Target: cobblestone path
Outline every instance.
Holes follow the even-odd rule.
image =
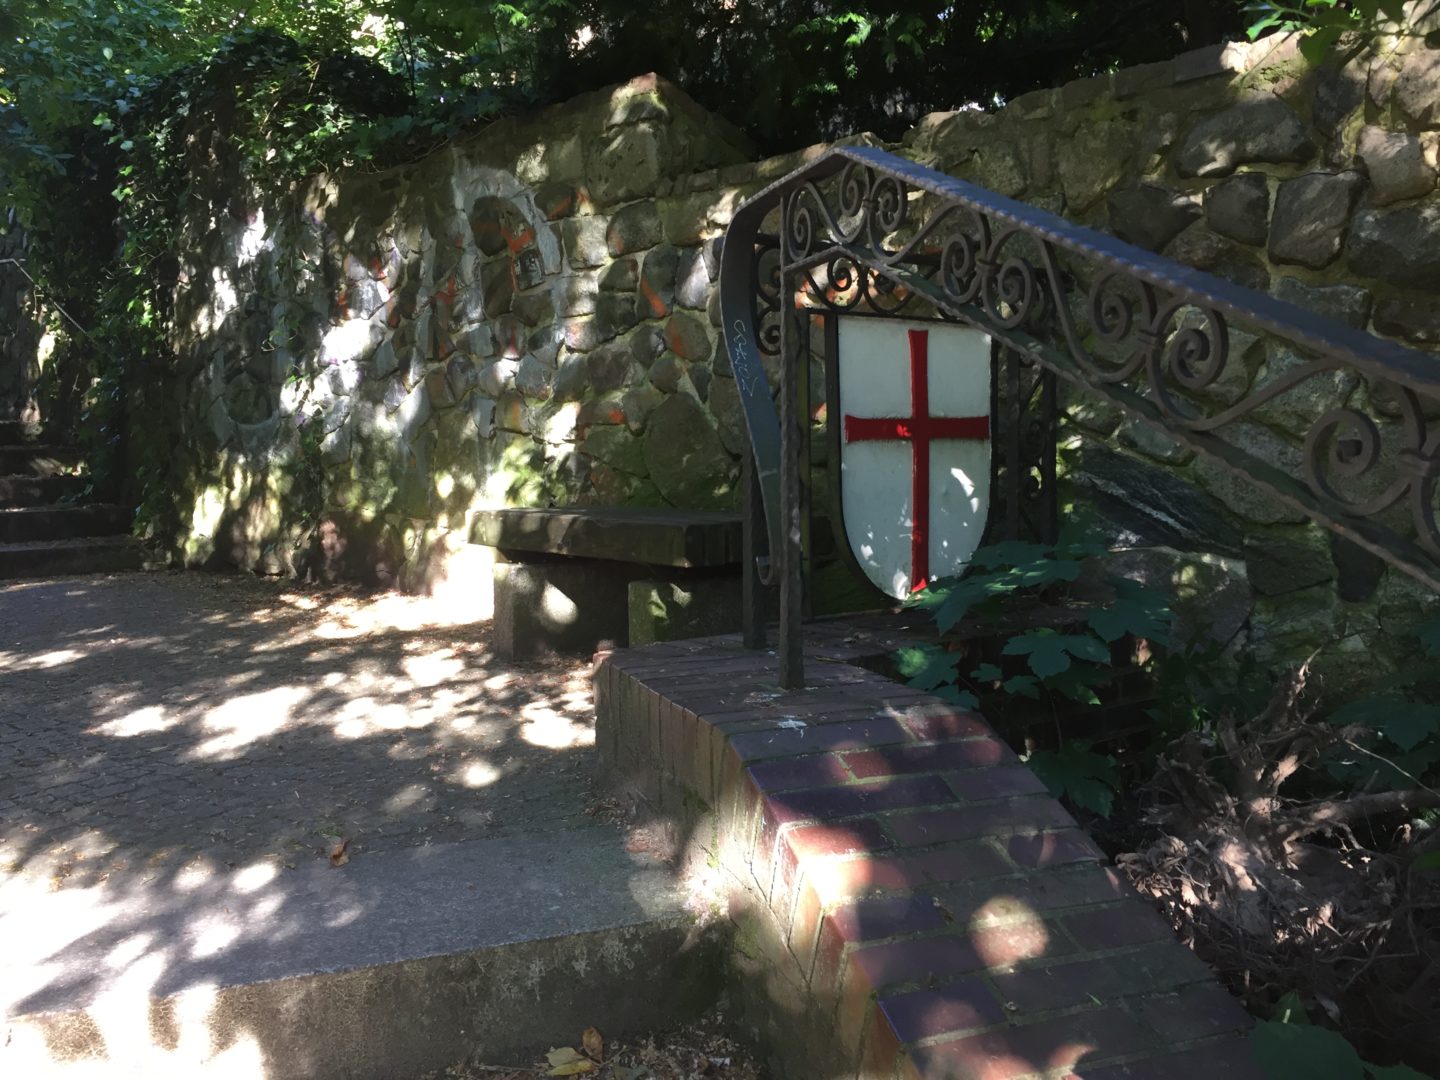
[[[166,572],[22,582],[0,586],[0,880],[44,876],[55,889],[97,884],[116,875],[162,878],[200,862],[219,868],[264,859],[284,865],[325,858],[342,838],[356,852],[523,831],[567,828],[586,822],[593,727],[587,666],[566,662],[520,665],[496,661],[488,646],[488,623],[448,620],[436,601],[389,595],[369,599],[342,591],[316,592],[240,576]]]

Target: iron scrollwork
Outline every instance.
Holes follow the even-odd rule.
[[[1440,591],[1440,525],[1437,521],[1437,488],[1440,484],[1440,360],[1177,263],[1034,208],[871,148],[840,148],[775,184],[742,208],[725,243],[747,245],[774,278],[798,283],[798,303],[826,310],[952,319],[980,328],[1028,363],[1100,397]],[[774,316],[783,300],[777,288],[744,313],[762,322]],[[778,213],[778,229],[757,247],[758,223]]]

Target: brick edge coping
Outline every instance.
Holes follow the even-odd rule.
[[[810,628],[810,685],[788,694],[777,687],[774,655],[744,651],[735,634],[597,654],[594,680],[598,746],[603,760],[663,814],[693,823],[702,818],[736,918],[757,956],[750,960],[779,1038],[768,1047],[786,1075],[983,1080],[1198,1080],[1219,1074],[1264,1080],[1243,1036],[1252,1019],[1160,917],[1105,861],[1102,853],[982,718],[855,665],[876,653],[873,635],[836,620]]]

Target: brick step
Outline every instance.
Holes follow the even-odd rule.
[[[94,505],[38,506],[0,510],[0,544],[110,536],[127,533],[133,513],[127,507],[105,504]]]
[[[1051,1077],[1262,1080],[1245,1041],[1252,1019],[1142,898],[983,719],[854,664],[875,662],[908,627],[877,639],[870,615],[806,629],[807,686],[790,692],[777,687],[774,655],[743,650],[737,636],[687,640],[600,655],[595,671],[596,745],[603,761],[671,827],[700,841],[729,889],[729,913],[746,948],[736,997],[749,1024],[773,1035],[766,1046],[784,1075],[861,1077],[865,1080],[1035,1080]]]
[[[114,572],[141,569],[144,560],[143,551],[129,535],[17,543],[0,543],[0,579]]]
[[[0,475],[27,474],[39,476],[49,476],[58,475],[76,467],[82,463],[82,454],[77,448],[35,443],[35,444],[0,445]]]
[[[26,423],[19,421],[0,421],[0,445],[26,443],[38,441],[41,436],[41,429],[39,425]]]
[[[76,498],[82,494],[90,478],[84,475],[41,476],[27,475],[0,475],[0,510],[23,507],[52,505],[67,497]]]

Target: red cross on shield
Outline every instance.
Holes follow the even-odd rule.
[[[904,321],[850,316],[839,319],[838,348],[842,520],[847,541],[865,575],[886,594],[902,599],[934,580],[960,573],[980,544],[990,503],[991,451],[991,350],[989,337],[978,330],[942,323]]]

